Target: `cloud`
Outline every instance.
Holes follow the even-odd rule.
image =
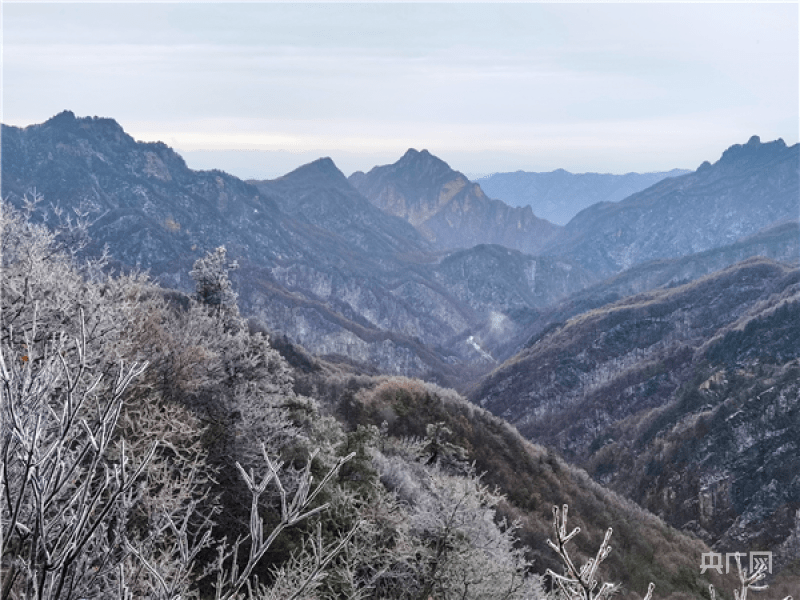
[[[114,117],[141,139],[161,139],[188,149],[245,149],[335,152],[381,156],[421,146],[467,160],[493,160],[481,171],[527,168],[553,164],[574,170],[595,160],[595,169],[650,170],[696,163],[700,155],[758,133],[765,139],[782,136],[794,144],[798,128],[798,5],[636,4],[555,5],[409,4],[147,4],[5,4],[4,120],[17,125],[39,122],[68,107],[78,114]]]

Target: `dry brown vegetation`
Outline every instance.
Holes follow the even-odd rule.
[[[701,594],[711,581],[699,573],[700,553],[710,551],[703,543],[674,530],[633,503],[598,485],[584,472],[569,465],[553,453],[522,438],[513,427],[463,399],[454,392],[415,380],[400,378],[378,378],[355,393],[349,405],[340,408],[351,426],[370,424],[377,426],[386,421],[389,435],[423,438],[430,423],[443,422],[452,433],[450,441],[466,450],[468,458],[489,486],[496,486],[507,497],[501,511],[510,519],[517,519],[521,522],[520,539],[529,547],[536,571],[559,568],[559,560],[545,542],[551,531],[552,506],[570,503],[576,523],[585,533],[576,542],[580,556],[585,557],[594,552],[601,542],[607,527],[614,527],[615,551],[607,560],[604,575],[607,579],[622,582],[623,597],[637,598],[645,594],[650,581],[656,582],[658,598],[681,598],[690,593]]]

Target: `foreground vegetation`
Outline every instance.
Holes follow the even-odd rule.
[[[547,451],[524,441],[508,426],[447,390],[409,379],[358,377],[293,353],[306,370],[293,370],[258,324],[241,317],[226,273],[232,267],[221,248],[194,264],[195,297],[154,286],[143,274],[107,275],[104,261],[79,259],[84,228],[67,220],[58,234],[33,223],[30,215],[2,206],[2,418],[0,496],[2,514],[0,598],[110,598],[219,598],[543,599],[551,594],[598,600],[617,588],[593,584],[602,561],[606,577],[624,582],[633,598],[652,593],[651,579],[665,598],[693,592],[707,595],[710,581],[693,572],[705,547],[603,489]],[[566,532],[566,510],[556,514],[555,551],[547,550],[550,507],[568,502],[585,520],[576,553],[596,557],[579,570],[564,546],[576,536]],[[607,528],[613,522],[624,553],[609,554]]]

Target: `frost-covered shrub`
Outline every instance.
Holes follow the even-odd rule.
[[[237,314],[194,302],[174,302],[176,294],[163,291],[139,274],[115,277],[76,264],[74,255],[59,245],[57,236],[4,203],[0,221],[3,275],[0,307],[3,399],[1,503],[2,510],[0,595],[4,598],[159,598],[197,597],[200,581],[225,571],[223,596],[241,588],[243,570],[269,569],[251,555],[234,557],[229,545],[219,560],[208,562],[216,521],[226,514],[226,533],[252,547],[269,548],[273,535],[324,506],[310,486],[309,468],[277,467],[270,481],[281,482],[275,487],[249,484],[241,475],[264,467],[263,438],[269,457],[289,446],[310,447],[302,432],[315,409],[314,402],[294,395],[290,370],[262,333],[251,333]],[[244,509],[222,511],[218,503],[227,490]],[[334,474],[342,464],[333,457],[322,462]],[[149,363],[146,370],[124,366],[137,363]],[[295,498],[288,512],[281,506]]]
[[[455,475],[414,462],[409,462],[399,454],[388,456],[376,452],[375,463],[385,485],[395,493],[408,515],[408,535],[416,547],[413,562],[415,593],[411,597],[468,598],[540,599],[545,597],[539,577],[530,574],[530,565],[516,539],[514,526],[496,520],[495,507],[502,497],[488,489],[475,474]]]

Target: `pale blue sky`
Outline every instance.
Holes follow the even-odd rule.
[[[798,142],[798,3],[686,4],[499,4],[51,3],[3,3],[3,123],[21,125],[41,122],[62,110],[114,118],[137,139],[164,141],[186,155],[191,167],[219,167],[244,177],[273,177],[320,156],[331,156],[345,173],[397,160],[409,147],[426,148],[468,175],[522,169],[618,172],[695,168],[704,160],[716,160],[725,148],[757,134],[765,141],[781,137],[789,144]]]

